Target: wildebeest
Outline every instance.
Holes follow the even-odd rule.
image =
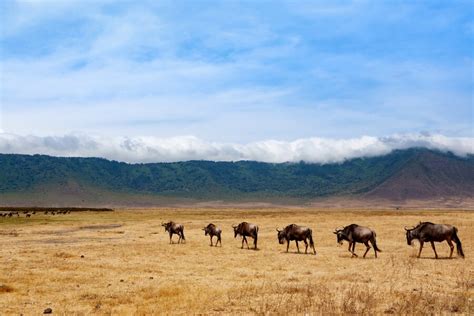
[[[246,237],[250,237],[254,239],[254,249],[257,249],[258,233],[259,229],[257,225],[246,222],[242,222],[236,226],[232,225],[232,226],[234,230],[234,238],[235,238],[239,235],[243,236],[242,240],[242,244],[241,248],[243,248],[244,242],[244,240],[247,245],[248,250],[249,248],[248,242],[246,238]]]
[[[416,227],[410,228],[405,228],[406,232],[407,244],[411,245],[413,239],[418,239],[420,243],[419,253],[417,257],[419,258],[421,254],[424,242],[430,242],[432,247],[435,254],[436,260],[438,257],[435,247],[434,242],[438,242],[447,241],[450,248],[450,254],[449,258],[452,258],[454,247],[452,241],[456,242],[457,253],[464,259],[464,255],[461,242],[457,234],[458,231],[457,228],[451,225],[440,224],[436,224],[429,222],[420,222]]]
[[[356,224],[352,224],[340,229],[336,229],[333,233],[337,235],[337,243],[342,244],[344,239],[349,242],[349,246],[348,250],[352,253],[352,257],[357,257],[357,254],[355,252],[355,243],[364,243],[366,247],[366,250],[363,256],[365,259],[366,253],[370,250],[369,241],[372,245],[375,253],[375,257],[377,258],[377,252],[383,252],[377,247],[376,240],[376,233],[371,229],[367,227],[360,226]]]
[[[181,240],[185,241],[184,230],[184,226],[180,224],[175,223],[172,221],[166,223],[162,223],[162,226],[166,229],[164,230],[169,232],[170,242],[171,245],[172,243],[172,236],[173,234],[177,234],[179,236],[178,243],[182,242],[181,241]]]
[[[210,242],[211,242],[210,246],[213,246],[213,242],[212,240],[215,235],[217,238],[217,240],[215,245],[217,248],[217,245],[219,242],[222,247],[221,236],[222,230],[212,223],[210,223],[202,230],[205,232],[205,236],[209,235],[210,237]]]
[[[312,236],[312,231],[310,228],[301,226],[295,224],[291,224],[287,226],[282,230],[276,229],[278,233],[277,236],[280,244],[283,244],[286,239],[287,245],[287,252],[288,252],[290,241],[294,240],[296,244],[298,253],[300,252],[299,249],[298,241],[304,241],[305,245],[305,254],[307,253],[308,245],[307,239],[309,242],[310,248],[311,246],[315,255],[316,253]]]

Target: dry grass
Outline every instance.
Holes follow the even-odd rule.
[[[354,314],[472,314],[474,310],[474,252],[474,213],[467,211],[384,211],[300,209],[223,209],[201,208],[151,210],[125,210],[112,213],[80,213],[51,217],[40,215],[28,219],[20,218],[0,219],[0,314],[40,314],[47,307],[60,314],[191,314],[303,314],[307,313]],[[425,247],[421,260],[414,257],[417,249],[406,245],[403,226],[414,224],[422,219],[457,225],[467,259],[435,260],[431,247]],[[377,232],[379,246],[383,251],[377,260],[370,251],[367,259],[351,258],[346,245],[338,247],[332,232],[335,227],[353,222],[373,227]],[[286,246],[277,244],[275,227],[298,222],[313,228],[318,255],[295,254],[295,245],[291,245],[289,254],[285,253]],[[259,251],[240,250],[240,240],[234,240],[230,225],[244,220],[260,225]],[[172,219],[185,225],[186,244],[170,246],[160,222]],[[209,247],[209,241],[200,229],[211,221],[223,228],[223,247]],[[440,257],[446,257],[449,252],[448,244],[437,244]],[[358,244],[356,251],[362,255],[364,246]]]

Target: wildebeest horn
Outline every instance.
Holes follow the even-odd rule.
[[[409,231],[413,229],[414,228],[407,228],[405,225],[404,229],[407,231]]]
[[[277,227],[276,230],[277,232],[281,232],[280,231]]]

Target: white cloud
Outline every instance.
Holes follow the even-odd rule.
[[[200,2],[197,6],[187,3],[144,1],[139,2],[95,1],[31,1],[15,1],[10,9],[3,12],[5,30],[0,37],[4,41],[0,90],[0,127],[6,133],[25,135],[67,135],[71,132],[106,135],[154,135],[163,138],[179,135],[191,135],[220,142],[252,142],[263,139],[295,140],[313,136],[345,138],[366,135],[387,135],[427,130],[450,136],[472,136],[472,60],[459,45],[468,41],[451,35],[456,41],[439,41],[433,21],[443,18],[451,22],[445,25],[441,34],[455,34],[457,15],[441,9],[433,13],[422,5],[380,4],[376,6],[365,2],[337,3],[299,3],[283,1],[278,6],[254,6]],[[275,142],[271,150],[290,145],[299,142]],[[254,144],[249,153],[263,150]],[[410,34],[416,21],[417,36]]]
[[[251,160],[274,163],[303,161],[317,163],[333,163],[359,157],[371,157],[387,154],[396,149],[403,149],[417,147],[440,150],[445,152],[449,151],[459,156],[474,155],[474,138],[468,137],[448,137],[438,134],[404,134],[385,137],[374,137],[366,136],[350,139],[308,138],[286,141],[268,140],[244,144],[209,142],[193,136],[184,136],[167,138],[145,137],[114,137],[92,136],[81,134],[72,134],[61,136],[23,136],[12,134],[0,133],[0,153],[37,154],[43,154],[55,156],[101,157],[109,159],[133,163],[185,161],[190,160],[234,161],[243,160]]]

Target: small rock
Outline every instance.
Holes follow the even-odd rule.
[[[120,279],[120,282],[124,282],[124,280],[122,279]]]
[[[149,276],[149,279],[153,279],[152,275],[150,278]]]
[[[84,255],[81,255],[81,258],[84,258]]]
[[[52,309],[50,308],[46,308],[43,313],[44,314],[51,314],[52,313]]]

